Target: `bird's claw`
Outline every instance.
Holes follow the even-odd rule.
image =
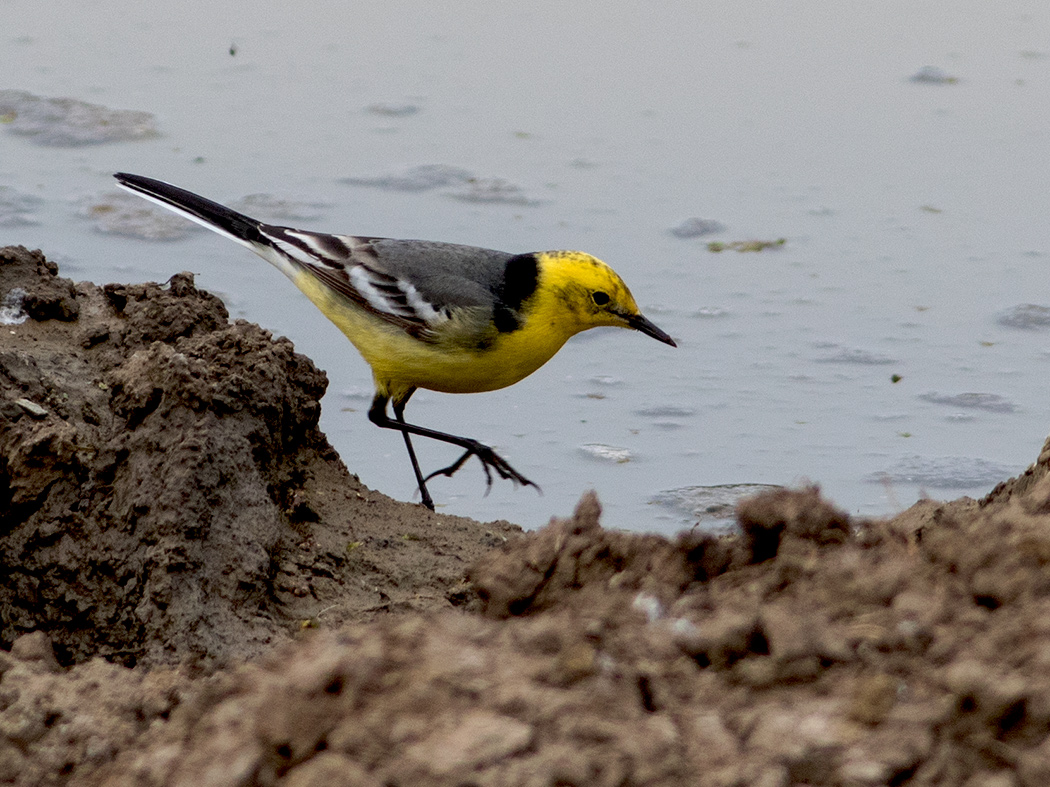
[[[492,469],[502,478],[524,486],[531,486],[539,490],[539,486],[514,469],[509,463],[487,446],[479,443],[466,449],[462,455],[452,464],[429,474],[423,481],[428,481],[432,478],[439,475],[450,477],[454,475],[471,456],[477,457],[481,463],[486,476],[486,495],[491,488],[493,483]]]

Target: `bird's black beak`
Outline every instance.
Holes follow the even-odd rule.
[[[633,315],[624,315],[624,319],[630,327],[673,347],[677,346],[673,339],[666,333],[646,318],[640,314]]]

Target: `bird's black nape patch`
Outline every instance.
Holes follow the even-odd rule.
[[[513,256],[507,260],[502,279],[495,290],[496,300],[493,311],[493,322],[499,333],[509,333],[521,327],[522,321],[519,313],[525,301],[535,293],[537,287],[539,270],[536,254],[528,253]]]
[[[537,288],[539,271],[538,261],[534,253],[516,255],[507,260],[502,281],[499,286],[497,294],[501,303],[508,308],[515,311],[520,310],[524,302],[533,295]]]

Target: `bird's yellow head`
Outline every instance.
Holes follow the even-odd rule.
[[[601,326],[625,327],[635,329],[671,346],[676,346],[672,338],[642,315],[630,291],[618,274],[604,262],[586,253],[575,251],[550,251],[536,254],[543,288],[552,294],[554,301],[551,305],[562,317],[557,321],[565,323],[564,327],[573,333]]]

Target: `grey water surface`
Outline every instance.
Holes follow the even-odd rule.
[[[852,514],[892,514],[922,496],[980,495],[1036,458],[1050,423],[1050,6],[1036,2],[749,2],[281,3],[270,0],[173,4],[0,0],[0,243],[43,248],[70,277],[98,282],[164,280],[184,269],[225,299],[232,313],[287,336],[330,375],[321,424],[347,464],[365,483],[399,499],[413,500],[414,484],[399,436],[369,425],[370,372],[343,337],[275,269],[232,243],[114,192],[111,172],[128,171],[165,179],[272,221],[316,230],[461,242],[515,251],[579,247],[608,261],[627,281],[646,314],[679,341],[677,350],[625,331],[599,330],[575,338],[552,362],[517,387],[478,396],[419,393],[407,411],[413,421],[490,442],[544,492],[498,483],[487,497],[477,463],[431,488],[442,511],[533,526],[570,512],[583,489],[598,490],[609,526],[669,532],[726,509],[725,490],[814,481]],[[419,445],[425,466],[442,467],[457,454],[446,446]]]

